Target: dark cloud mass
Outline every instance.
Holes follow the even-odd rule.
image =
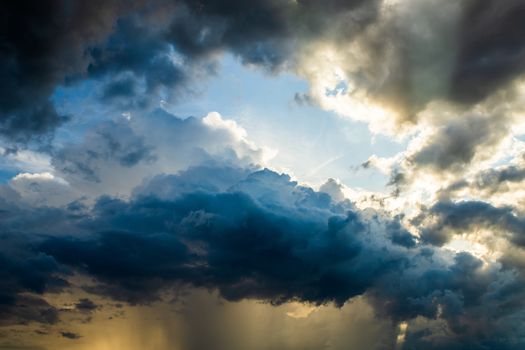
[[[0,253],[1,268],[0,273],[0,325],[19,324],[25,324],[31,322],[38,322],[46,324],[55,324],[59,318],[57,309],[46,301],[40,297],[44,292],[53,291],[59,291],[69,285],[62,277],[67,271],[52,257],[33,249],[34,242],[30,242],[25,238],[18,235],[2,233],[0,237],[1,244]]]
[[[103,38],[112,27],[112,23],[117,6],[112,2],[91,2],[43,1],[36,2],[28,1],[13,2],[8,0],[0,5],[1,20],[0,39],[1,43],[0,74],[2,82],[0,90],[0,121],[2,134],[16,140],[25,139],[29,136],[50,131],[64,121],[65,117],[58,114],[50,99],[52,93],[57,85],[65,83],[65,78],[82,73],[87,60],[84,51],[87,45],[94,44]]]
[[[466,6],[462,20],[460,31],[458,62],[454,72],[452,93],[458,99],[465,102],[476,101],[487,96],[495,89],[502,86],[506,82],[515,78],[523,73],[525,60],[525,4],[519,0],[489,1],[475,0],[466,2]]]
[[[29,137],[51,131],[68,118],[59,114],[50,99],[56,86],[72,83],[80,78],[99,78],[127,73],[128,87],[113,81],[103,90],[104,99],[136,93],[131,86],[138,83],[144,84],[144,94],[157,93],[161,87],[171,89],[182,86],[196,73],[193,68],[198,61],[217,51],[230,50],[239,55],[247,63],[276,68],[289,58],[291,48],[288,41],[304,30],[312,35],[330,24],[324,17],[334,15],[341,11],[351,10],[364,1],[331,1],[328,6],[319,6],[314,2],[257,1],[248,3],[243,1],[173,1],[131,2],[117,0],[84,2],[53,0],[35,2],[27,1],[2,3],[1,50],[0,132],[11,139],[22,141]],[[180,52],[180,58],[177,62],[169,56],[174,52]],[[208,75],[213,71],[213,65],[202,67]]]
[[[367,296],[378,313],[399,322],[421,316],[430,319],[441,319],[452,336],[442,339],[449,347],[481,349],[492,343],[500,348],[519,349],[520,330],[510,331],[506,328],[521,306],[525,286],[512,264],[504,268],[497,264],[485,268],[482,261],[468,253],[444,254],[431,246],[419,244],[399,223],[400,218],[390,219],[376,211],[358,211],[347,201],[336,203],[329,196],[298,185],[287,176],[265,170],[249,173],[243,170],[212,168],[207,167],[151,180],[152,191],[145,183],[130,202],[108,197],[100,198],[90,213],[66,219],[90,235],[45,237],[33,242],[24,263],[10,263],[16,270],[39,275],[36,280],[17,273],[14,281],[9,268],[3,281],[12,298],[28,290],[38,294],[56,284],[54,275],[71,269],[95,279],[96,284],[83,287],[87,292],[135,304],[148,304],[160,298],[163,292],[189,285],[218,291],[227,300],[257,299],[279,304],[288,301],[300,301],[315,304],[333,303],[341,305],[358,294]],[[165,192],[163,199],[153,195],[160,184],[189,189],[192,185],[193,174],[202,174],[197,191]],[[437,341],[429,341],[424,335],[412,334],[410,341],[416,348],[423,344],[430,349],[445,348]],[[74,306],[81,312],[91,312],[98,307],[89,299],[81,299]],[[57,319],[30,317],[29,321],[52,322]],[[203,174],[221,174],[220,181]],[[463,225],[462,221],[446,220],[451,225]],[[487,213],[497,209],[488,209],[480,215],[490,220]],[[34,260],[40,262],[36,270],[30,263]],[[522,225],[509,220],[508,225]],[[509,303],[520,307],[508,308]],[[9,296],[4,298],[10,306]]]
[[[421,80],[425,70],[446,76],[452,71],[448,93],[453,100],[476,102],[522,73],[525,30],[522,25],[525,11],[522,2],[517,0],[491,1],[465,1],[461,3],[459,35],[444,37],[457,42],[450,45],[437,42],[436,47],[444,47],[433,56],[421,56],[418,40],[396,22],[380,23],[380,1],[286,1],[260,0],[247,2],[230,0],[126,2],[121,0],[81,2],[47,0],[36,3],[28,1],[2,3],[1,51],[0,132],[11,139],[20,140],[51,131],[68,118],[58,113],[50,99],[57,86],[70,84],[82,77],[99,79],[127,74],[124,80],[109,82],[101,95],[106,100],[121,96],[138,96],[140,101],[136,106],[146,106],[148,99],[158,94],[171,95],[188,88],[188,83],[203,71],[206,76],[213,72],[212,54],[224,51],[234,52],[246,63],[264,67],[272,72],[286,67],[292,69],[302,46],[314,40],[325,39],[343,46],[369,26],[379,28],[374,32],[386,35],[368,35],[369,43],[361,47],[378,66],[396,66],[403,76],[393,72],[378,86],[380,78],[366,68],[361,71],[356,82],[369,80],[367,89],[387,99],[395,98],[394,105],[413,104],[405,112],[412,113],[434,97],[444,97],[443,92],[426,79]],[[456,47],[458,52],[451,68],[433,60],[446,58],[447,46]],[[400,59],[385,60],[385,55],[393,47]],[[438,4],[413,10],[424,16]],[[439,19],[429,26],[440,25]],[[397,62],[408,63],[401,68]]]
[[[525,2],[521,0],[404,1],[358,0],[196,0],[110,1],[22,0],[0,2],[0,141],[6,164],[14,164],[18,174],[0,186],[0,327],[43,326],[42,336],[52,334],[69,344],[85,341],[89,334],[64,326],[68,315],[88,324],[115,303],[148,307],[189,288],[215,292],[226,301],[258,300],[274,306],[295,302],[316,306],[331,304],[340,307],[360,296],[372,306],[376,316],[400,328],[396,349],[516,350],[525,348],[525,219],[520,187],[525,177],[522,155],[519,159],[522,101],[519,83],[525,68]],[[396,132],[408,124],[415,126],[405,152],[388,158],[372,155],[362,168],[377,167],[390,174],[395,196],[366,195],[374,207],[363,210],[360,194],[331,178],[317,191],[288,176],[265,168],[270,150],[251,141],[241,126],[213,111],[202,118],[178,118],[168,112],[174,103],[199,92],[207,78],[219,73],[221,55],[227,53],[272,75],[290,71],[311,83],[310,90],[289,97],[303,108],[326,108],[358,120]],[[86,82],[89,96],[66,96],[64,104],[88,97],[84,113],[124,112],[120,118],[94,123],[65,114],[56,99],[62,88],[77,87]],[[451,243],[468,234],[476,236],[488,253],[458,249]],[[59,141],[32,152],[68,121],[79,121],[74,131],[64,130]],[[290,124],[262,124],[258,139]],[[285,154],[275,164],[296,156],[311,133]],[[310,170],[310,175],[336,163],[336,159]],[[59,302],[61,293],[68,294],[68,302]],[[422,184],[426,177],[440,184]],[[402,197],[412,189],[414,196]]]

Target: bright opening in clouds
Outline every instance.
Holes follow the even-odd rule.
[[[212,0],[6,1],[0,7],[0,349],[77,350],[160,350],[333,349],[516,350],[525,348],[525,35],[525,2],[518,0]]]

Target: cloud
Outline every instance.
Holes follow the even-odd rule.
[[[78,197],[74,190],[70,188],[69,184],[62,179],[47,172],[42,173],[21,173],[15,176],[9,183],[9,187],[15,190],[20,197],[18,201],[34,206],[39,206],[43,205],[52,206],[56,206],[71,202]]]
[[[1,236],[0,260],[2,264],[2,269],[0,273],[0,325],[25,324],[32,322],[51,324],[57,323],[59,319],[59,310],[48,303],[42,296],[45,292],[59,291],[68,286],[68,282],[61,277],[68,272],[52,257],[33,249],[35,242],[22,234],[9,234],[4,231]]]
[[[245,189],[222,193],[194,192],[180,195],[171,200],[160,200],[153,197],[140,197],[131,204],[112,199],[100,200],[94,209],[99,216],[93,224],[103,230],[97,239],[85,242],[67,239],[51,239],[43,245],[44,249],[64,262],[76,266],[86,266],[90,274],[98,276],[103,283],[100,287],[102,292],[134,302],[150,301],[162,289],[177,281],[207,288],[218,288],[227,299],[260,298],[281,302],[294,298],[315,302],[336,301],[340,304],[364,287],[349,285],[336,293],[328,283],[324,288],[322,281],[332,279],[342,282],[337,265],[354,256],[359,250],[359,242],[344,241],[345,234],[336,232],[338,225],[354,225],[357,236],[364,229],[356,217],[333,219],[332,227],[318,221],[330,200],[320,202],[313,191],[303,191],[285,178],[280,184],[278,175],[267,171],[253,174],[239,184]],[[337,260],[323,268],[315,261],[309,261],[311,255],[323,260],[328,259],[328,252],[339,251]],[[279,208],[290,201],[297,201],[299,206],[312,212],[310,220],[294,208]],[[264,192],[281,185],[288,193],[283,198],[271,198]],[[145,206],[152,208],[156,214],[148,220],[137,215]],[[143,229],[138,231],[117,225],[122,220]],[[282,211],[297,215],[296,219],[278,213]],[[113,216],[115,210],[123,214],[122,219]],[[334,239],[323,242],[323,233]],[[277,273],[277,266],[289,267]],[[316,239],[320,239],[319,246],[311,245]],[[305,275],[296,275],[303,266]],[[317,275],[318,282],[310,278]],[[341,246],[335,249],[340,238]],[[114,266],[109,271],[105,266]],[[115,253],[119,258],[113,260]],[[251,188],[250,196],[246,191]]]
[[[75,309],[81,312],[86,313],[91,313],[97,309],[98,305],[88,298],[81,298],[75,305]]]
[[[54,219],[68,222],[55,225],[75,227],[79,234],[63,236],[49,233],[44,225],[40,233],[47,236],[19,245],[21,253],[10,258],[2,290],[10,291],[11,301],[26,292],[43,293],[52,285],[65,286],[56,276],[67,276],[68,269],[89,277],[95,282],[84,286],[85,292],[135,304],[151,304],[172,291],[189,286],[217,291],[229,302],[249,299],[262,300],[278,305],[292,301],[321,305],[331,303],[340,306],[358,296],[365,296],[378,314],[397,322],[408,322],[405,343],[438,348],[441,340],[452,346],[481,348],[487,344],[519,348],[520,330],[507,327],[514,317],[518,317],[525,289],[518,265],[480,259],[466,252],[457,253],[422,243],[405,229],[401,217],[390,217],[388,213],[369,209],[358,212],[349,201],[335,202],[328,195],[297,184],[286,175],[267,170],[251,171],[241,168],[207,167],[191,168],[176,175],[162,175],[144,183],[129,200],[106,197],[99,198],[92,209],[72,215],[55,215]],[[485,206],[482,212],[472,203],[435,206],[428,211],[432,215],[442,215],[442,223],[459,230],[479,220],[486,227],[498,226],[514,232],[508,239],[520,245],[518,232],[523,225],[509,210]],[[426,331],[436,334],[434,322],[442,322],[449,335],[439,340],[431,340],[412,332],[412,323],[427,320]],[[86,298],[76,304],[79,310],[93,310],[96,306]],[[22,213],[26,219],[50,209],[36,208]],[[18,241],[11,236],[5,241],[11,246]],[[44,319],[31,316],[30,321],[49,322]],[[424,229],[421,240],[430,242]]]
[[[105,2],[105,7],[95,3],[66,6],[65,1],[42,1],[37,4],[7,3],[2,4],[2,40],[1,76],[3,81],[0,96],[0,131],[4,136],[16,140],[25,140],[29,137],[51,131],[67,119],[67,116],[60,115],[52,104],[50,97],[57,85],[65,83],[66,76],[80,73],[85,65],[84,49],[89,45],[94,44],[103,38],[111,29],[113,16],[117,9],[114,2]]]
[[[433,244],[441,245],[447,242],[453,233],[459,233],[477,228],[478,229],[490,230],[494,235],[510,235],[510,239],[516,244],[520,246],[525,246],[525,220],[520,216],[516,214],[513,207],[495,207],[488,203],[480,201],[466,201],[458,202],[443,201],[438,202],[416,220],[424,219],[421,216],[429,215],[436,219],[430,226],[422,230],[422,239]]]
[[[524,34],[520,24],[525,11],[521,1],[362,1],[316,1],[230,0],[127,2],[72,4],[61,1],[46,1],[29,6],[4,3],[0,68],[0,135],[17,146],[2,148],[6,164],[31,166],[0,187],[0,261],[0,318],[3,325],[60,322],[60,312],[47,297],[70,288],[72,271],[92,281],[71,304],[80,313],[88,314],[105,307],[91,296],[149,305],[175,290],[187,287],[212,290],[228,301],[261,300],[276,305],[293,302],[316,306],[332,303],[340,307],[360,296],[368,301],[379,316],[403,327],[404,347],[432,349],[523,348],[523,330],[512,326],[523,319],[524,281],[522,256],[525,222],[519,188],[524,178],[523,161],[506,162],[521,145],[514,136],[520,132]],[[391,174],[394,196],[379,196],[374,209],[359,209],[344,196],[351,190],[331,178],[316,191],[283,174],[264,168],[274,152],[252,142],[243,127],[213,111],[206,116],[181,119],[157,107],[160,101],[172,102],[199,89],[206,77],[216,74],[219,55],[228,51],[245,64],[276,74],[287,70],[307,79],[311,90],[295,96],[296,102],[313,104],[368,124],[373,132],[408,136],[406,151],[388,158],[373,156],[364,166],[376,166]],[[41,153],[16,148],[45,137],[69,118],[52,102],[56,88],[92,82],[99,104],[125,110],[124,117],[89,127],[83,139],[45,148],[50,157],[34,158]],[[457,252],[453,240],[469,235],[495,253]],[[79,334],[64,331],[62,337],[77,339]]]
[[[309,97],[323,107],[345,117],[368,123],[372,132],[388,134],[395,137],[408,133],[418,126],[425,119],[421,113],[430,104],[440,101],[445,101],[458,107],[467,109],[509,87],[523,76],[523,40],[518,23],[523,15],[523,6],[519,1],[509,0],[501,2],[465,1],[382,1],[376,9],[374,17],[351,36],[346,36],[341,32],[332,32],[312,38],[298,47],[296,72],[307,78],[310,84]],[[332,29],[341,25],[337,17],[333,17]]]
[[[393,195],[401,199],[409,196],[426,205],[431,205],[441,197],[456,194],[468,194],[478,197],[482,192],[474,190],[476,186],[474,177],[482,171],[511,161],[518,164],[520,155],[523,151],[523,145],[514,134],[516,125],[520,123],[518,116],[523,107],[523,101],[518,97],[519,85],[514,84],[506,90],[495,94],[481,103],[467,109],[458,107],[450,103],[438,102],[427,105],[426,109],[420,113],[421,119],[417,130],[407,141],[406,149],[396,155],[386,158],[373,155],[362,165],[367,168],[372,166],[391,176],[389,185],[394,187]],[[470,190],[464,190],[468,183]]]
[[[518,210],[522,210],[522,204],[519,198],[521,194],[521,185],[525,177],[525,170],[523,166],[523,155],[520,154],[508,164],[502,165],[495,167],[481,169],[470,176],[463,179],[459,179],[441,190],[439,196],[444,199],[458,198],[462,196],[468,196],[485,200],[497,205],[512,205]]]
[[[135,133],[124,120],[114,122],[108,122],[99,124],[87,134],[85,142],[80,144],[70,145],[59,150],[52,159],[52,163],[59,172],[64,173],[67,179],[75,176],[91,182],[101,182],[100,173],[103,167],[114,163],[123,168],[130,168],[141,162],[150,162],[154,160],[154,156],[152,153],[152,147],[147,145],[142,137],[135,134]]]
[[[455,98],[463,102],[474,102],[484,98],[498,88],[522,75],[524,67],[523,62],[525,50],[524,30],[519,24],[525,15],[525,7],[523,3],[515,0],[497,1],[477,1],[468,2],[463,14],[459,34],[459,51],[457,61],[452,79],[453,82],[451,92]]]
[[[442,171],[460,169],[468,166],[477,154],[480,148],[483,147],[483,151],[491,147],[500,143],[507,131],[503,123],[494,121],[492,118],[474,117],[462,117],[457,120],[445,125],[432,134],[432,135],[424,146],[414,154],[410,155],[408,161],[422,167],[428,166],[436,169],[436,171]]]
[[[314,1],[289,1],[257,0],[248,6],[241,1],[218,0],[170,2],[164,1],[126,3],[116,0],[110,2],[68,5],[64,1],[50,0],[29,9],[19,5],[5,4],[3,13],[9,14],[4,31],[5,51],[2,76],[6,77],[2,92],[1,125],[4,136],[17,140],[51,131],[68,118],[58,113],[50,98],[56,87],[72,84],[86,78],[103,82],[101,97],[105,103],[116,100],[123,105],[139,109],[157,104],[161,99],[174,100],[182,93],[191,93],[193,83],[216,73],[216,55],[230,51],[244,62],[274,72],[289,70],[306,77],[312,86],[307,98],[344,115],[372,123],[371,128],[391,133],[418,122],[418,114],[428,103],[442,99],[468,106],[480,102],[522,75],[523,37],[518,24],[524,8],[517,0],[491,1],[488,5],[479,1],[362,1],[330,1],[321,7]],[[336,95],[326,91],[339,91]]]
[[[56,176],[64,179],[81,196],[96,197],[106,194],[114,194],[129,195],[133,189],[144,180],[164,173],[173,174],[192,166],[198,166],[206,164],[253,168],[264,164],[271,157],[273,152],[267,148],[259,147],[248,138],[245,130],[232,120],[225,119],[220,114],[213,112],[201,118],[192,117],[181,119],[159,108],[151,113],[135,114],[109,122],[103,122],[88,130],[83,141],[68,144],[56,149],[51,160]]]
[[[401,225],[398,218],[392,219],[372,211],[357,212],[352,207],[334,203],[308,188],[298,186],[285,176],[265,170],[232,178],[232,185],[219,187],[200,181],[195,192],[182,192],[165,191],[162,199],[155,197],[155,191],[146,191],[147,185],[128,202],[110,198],[101,198],[93,209],[93,217],[82,224],[95,232],[86,238],[54,237],[43,242],[40,249],[60,262],[97,279],[99,284],[85,288],[88,292],[140,304],[160,300],[162,292],[187,285],[216,290],[227,300],[260,299],[279,304],[289,301],[300,301],[319,305],[331,302],[341,305],[358,295],[365,295],[379,313],[398,321],[412,321],[418,316],[429,320],[441,319],[454,337],[453,343],[473,341],[469,335],[483,330],[482,342],[493,341],[493,335],[505,329],[497,327],[491,330],[477,315],[489,313],[506,325],[517,308],[504,309],[505,302],[521,298],[523,288],[514,268],[503,269],[497,262],[487,263],[467,253],[455,254],[420,244]],[[154,189],[159,181],[174,182],[176,189],[192,177],[190,172],[151,181]],[[423,341],[408,330],[407,342]],[[235,173],[231,168],[223,174]]]
[[[121,96],[137,96],[139,100],[135,107],[147,106],[150,100],[170,99],[182,91],[191,91],[190,82],[213,74],[215,70],[213,54],[223,51],[231,51],[240,56],[245,63],[267,67],[272,70],[288,61],[293,40],[304,32],[313,37],[319,28],[327,28],[330,23],[324,20],[324,15],[335,15],[343,11],[351,11],[364,1],[332,1],[329,6],[320,7],[309,1],[292,2],[258,1],[247,6],[241,1],[228,2],[214,1],[198,2],[186,1],[175,4],[165,1],[135,2],[131,5],[124,1],[96,2],[72,5],[62,0],[47,0],[36,5],[2,4],[3,22],[2,37],[4,54],[1,63],[3,80],[0,104],[0,132],[8,139],[24,142],[36,136],[49,133],[70,117],[59,114],[50,97],[58,86],[70,85],[85,78],[108,81],[102,95],[105,101]]]
[[[78,334],[73,332],[66,331],[62,331],[61,333],[60,331],[61,336],[65,338],[73,340],[79,339],[82,337]]]

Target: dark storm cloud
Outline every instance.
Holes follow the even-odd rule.
[[[291,50],[290,42],[307,33],[311,38],[331,24],[325,17],[354,9],[365,1],[332,1],[320,7],[316,2],[257,1],[248,3],[243,1],[183,1],[176,3],[165,1],[141,2],[113,1],[72,2],[59,0],[6,2],[1,5],[2,23],[0,35],[0,75],[3,79],[0,94],[0,132],[11,139],[23,141],[32,136],[51,131],[68,118],[59,114],[50,99],[56,87],[73,83],[79,79],[113,77],[126,72],[128,81],[111,82],[104,88],[103,97],[130,96],[138,93],[134,87],[137,83],[144,84],[144,95],[157,94],[162,87],[174,90],[185,85],[196,75],[195,64],[206,75],[213,74],[214,65],[204,62],[210,58],[209,54],[230,49],[247,63],[265,66],[273,70],[287,60]],[[174,61],[173,53],[180,55]]]
[[[421,250],[420,256],[412,261],[413,265],[403,270],[400,274],[383,277],[379,282],[380,286],[373,289],[370,294],[370,298],[377,312],[404,319],[410,319],[417,316],[424,316],[431,320],[441,319],[446,321],[449,334],[440,334],[439,328],[443,329],[443,324],[425,329],[423,333],[409,332],[405,347],[409,349],[413,348],[438,349],[450,348],[467,349],[482,349],[489,348],[518,349],[524,343],[509,336],[515,319],[520,317],[521,299],[525,292],[523,282],[520,278],[515,278],[512,271],[485,267],[482,261],[467,253],[455,254],[453,263],[445,268],[433,263],[436,251],[429,250]]]
[[[185,70],[167,59],[170,44],[159,36],[157,25],[145,26],[144,21],[135,20],[132,15],[136,11],[147,20],[150,16],[144,8],[159,8],[162,2],[152,2],[144,7],[142,1],[132,2],[116,0],[106,1],[76,2],[57,0],[36,1],[3,2],[1,6],[0,57],[0,75],[2,79],[0,94],[0,133],[15,141],[24,141],[34,135],[45,134],[64,122],[67,118],[58,114],[50,98],[57,86],[70,84],[82,78],[100,78],[130,71],[135,77],[144,79],[149,93],[160,85],[171,87],[185,80]],[[131,87],[109,83],[104,92],[104,96],[109,97],[134,92]]]
[[[191,186],[192,173],[162,178],[163,185],[159,187],[159,179],[152,180],[153,191],[146,190],[147,183],[130,202],[105,197],[98,201],[89,219],[81,221],[84,228],[98,233],[84,238],[49,238],[39,247],[44,253],[98,281],[98,285],[85,288],[90,292],[133,303],[147,303],[159,299],[161,291],[186,285],[216,290],[227,300],[258,299],[278,304],[293,300],[321,304],[332,302],[340,305],[355,296],[365,294],[379,313],[398,321],[409,320],[419,316],[442,319],[453,335],[445,339],[453,346],[467,345],[474,349],[481,349],[490,342],[515,349],[510,342],[519,332],[505,330],[522,303],[524,287],[513,266],[484,268],[482,261],[467,253],[451,254],[452,263],[436,248],[419,244],[399,223],[400,218],[389,219],[380,213],[355,211],[350,204],[333,204],[328,196],[297,185],[286,176],[266,170],[247,175],[243,181],[234,176],[229,190],[221,190],[215,185],[200,184],[198,192],[168,191],[162,200],[150,195],[173,180],[176,188],[188,180],[187,189]],[[428,339],[412,335],[412,344],[424,344]],[[508,340],[495,338],[495,334],[505,334]],[[222,173],[224,177],[233,172],[230,168]],[[224,189],[224,179],[217,183]]]
[[[58,113],[50,99],[55,87],[86,78],[102,79],[108,83],[101,92],[107,104],[108,98],[133,96],[140,100],[137,106],[148,106],[148,99],[187,90],[191,81],[197,77],[214,74],[213,53],[228,51],[234,53],[245,63],[264,67],[272,72],[283,68],[294,68],[295,57],[303,46],[313,40],[324,39],[343,46],[373,24],[386,35],[364,37],[363,48],[379,66],[383,65],[388,47],[395,47],[404,65],[394,72],[405,72],[399,76],[393,72],[384,83],[370,81],[374,94],[398,101],[393,104],[413,105],[405,111],[412,112],[434,98],[449,94],[452,99],[467,102],[477,102],[522,73],[525,30],[522,25],[525,6],[518,0],[492,1],[463,1],[458,35],[445,35],[442,40],[457,41],[443,46],[458,47],[458,56],[452,63],[452,77],[446,94],[423,78],[427,71],[447,76],[446,68],[433,61],[444,53],[438,50],[436,55],[422,55],[418,41],[403,31],[401,23],[379,23],[379,1],[313,1],[292,1],[260,0],[247,2],[236,0],[126,2],[121,0],[86,2],[48,0],[37,2],[6,2],[2,4],[1,50],[0,131],[11,139],[20,140],[50,131],[68,118]],[[414,12],[424,15],[439,5],[430,3]],[[439,32],[445,24],[438,20],[429,28]],[[375,75],[364,69],[359,78],[374,79]],[[118,78],[122,74],[127,74],[127,79]]]
[[[454,98],[466,102],[475,102],[485,97],[498,88],[502,86],[507,82],[521,75],[525,68],[525,2],[518,0],[475,0],[467,1],[462,20],[461,27],[459,31],[459,53],[453,77],[452,92]]]
[[[0,130],[2,134],[16,140],[23,139],[34,134],[41,134],[50,131],[65,120],[65,117],[58,114],[50,100],[50,96],[57,84],[61,84],[68,75],[81,73],[86,63],[84,52],[86,46],[98,42],[111,28],[114,14],[117,9],[114,2],[96,1],[87,3],[49,0],[36,2],[28,1],[3,2],[0,6],[1,19],[0,36],[0,75],[2,83],[0,89]]]
[[[150,302],[160,290],[177,282],[214,289],[218,288],[223,296],[229,300],[256,298],[280,302],[296,299],[318,303],[333,301],[343,304],[350,296],[361,294],[371,282],[364,276],[360,276],[359,266],[344,268],[360,251],[360,242],[352,240],[350,234],[358,236],[364,234],[365,226],[355,216],[334,218],[328,224],[304,217],[298,213],[298,217],[283,216],[258,206],[248,195],[239,193],[209,194],[192,192],[173,201],[162,201],[152,198],[141,199],[131,204],[109,199],[100,201],[95,209],[99,216],[93,225],[108,230],[99,234],[95,240],[83,241],[72,239],[52,239],[43,244],[43,249],[64,263],[87,268],[90,275],[96,276],[103,282],[98,291],[132,302]],[[356,278],[351,281],[346,278],[355,268]],[[339,232],[343,227],[353,232]]]
[[[444,253],[438,248],[419,243],[402,226],[400,217],[390,218],[385,214],[369,210],[362,212],[355,210],[349,202],[334,203],[329,196],[298,185],[287,176],[266,170],[249,173],[242,169],[205,167],[191,169],[186,173],[158,177],[143,185],[129,201],[107,197],[100,198],[92,210],[74,215],[55,215],[56,220],[69,222],[58,226],[76,227],[83,234],[72,236],[52,236],[20,246],[19,253],[6,259],[10,267],[3,270],[2,289],[10,293],[5,299],[11,304],[27,290],[38,295],[56,284],[56,290],[65,286],[56,276],[67,272],[64,266],[94,279],[96,284],[84,287],[89,292],[132,303],[147,304],[156,300],[166,291],[188,285],[219,291],[226,300],[258,299],[277,304],[288,301],[303,301],[315,304],[333,303],[340,305],[357,295],[366,295],[377,312],[398,322],[423,316],[431,320],[439,318],[450,331],[445,340],[452,346],[481,349],[488,344],[518,350],[520,330],[509,326],[523,305],[524,283],[514,263],[488,265],[467,253]],[[519,230],[522,221],[511,218],[510,210],[470,204],[433,207],[430,212],[447,216],[442,225],[468,227],[468,218],[489,221],[513,231]],[[409,338],[414,347],[424,344],[437,349],[439,344],[413,333]],[[92,312],[97,306],[86,298],[75,305],[79,311]],[[27,321],[57,322],[56,316],[25,316]],[[27,219],[45,209],[40,208],[24,214]],[[10,237],[4,247],[13,246],[17,241]],[[15,322],[14,316],[4,317],[9,322]],[[40,225],[43,235],[48,228]],[[16,249],[4,248],[15,254]],[[510,238],[517,242],[515,234]],[[28,310],[40,310],[34,306]]]
[[[161,97],[169,100],[179,92],[190,91],[189,87],[192,79],[198,79],[198,69],[202,70],[205,76],[213,75],[215,71],[215,66],[212,62],[206,63],[188,56],[179,55],[174,49],[173,45],[166,36],[166,26],[155,21],[155,14],[136,14],[116,19],[113,31],[104,43],[88,49],[90,60],[86,73],[93,78],[101,78],[109,76],[110,80],[103,89],[102,96],[102,101],[106,103],[115,98],[132,101],[139,100],[135,107],[147,107],[152,99],[157,105]],[[175,16],[175,12],[170,12],[171,16]],[[167,11],[175,11],[168,7]],[[157,3],[158,8],[163,6]],[[124,73],[123,77],[118,75]]]
[[[101,96],[102,100],[111,100],[119,98],[127,98],[135,96],[137,92],[137,83],[133,77],[129,76],[118,78],[113,81],[109,82],[104,88]]]
[[[69,284],[61,277],[66,273],[65,269],[56,262],[54,258],[34,249],[35,242],[22,235],[7,234],[3,233],[0,238],[0,325],[23,324],[34,322],[53,324],[58,322],[59,310],[51,305],[40,296],[45,292],[60,291]]]
[[[241,57],[244,63],[260,65],[272,70],[276,69],[288,59],[292,52],[294,41],[312,39],[324,34],[333,24],[334,19],[358,9],[362,6],[370,11],[346,17],[349,31],[340,34],[350,37],[358,32],[359,26],[369,22],[375,17],[378,1],[349,0],[347,1],[333,0],[321,2],[306,0],[300,1],[259,0],[248,2],[237,0],[219,0],[197,1],[185,1],[187,12],[174,21],[169,34],[178,49],[191,56],[199,56],[223,49],[228,49]]]
[[[521,0],[466,0],[462,1],[429,1],[418,3],[408,3],[399,16],[393,21],[382,23],[376,22],[381,28],[379,37],[373,36],[366,39],[365,46],[366,50],[371,53],[372,61],[371,69],[379,67],[395,68],[384,82],[375,72],[365,72],[372,75],[371,85],[380,84],[376,90],[379,100],[385,99],[409,115],[418,112],[429,102],[436,99],[446,99],[466,105],[472,105],[486,98],[499,89],[523,75],[525,67],[525,28],[523,24],[525,17],[525,6]],[[394,58],[384,58],[392,48],[396,51]]]
[[[285,176],[268,171],[252,173],[240,182],[235,176],[230,190],[217,192],[217,186],[199,186],[199,192],[173,191],[162,200],[155,197],[137,197],[130,202],[107,198],[99,200],[93,212],[95,217],[83,223],[99,233],[86,238],[50,238],[40,248],[61,262],[97,279],[100,284],[87,288],[91,292],[134,303],[146,303],[159,298],[159,292],[185,284],[217,290],[228,300],[261,299],[275,303],[296,300],[320,304],[331,302],[341,304],[357,295],[366,294],[378,312],[399,321],[421,316],[444,319],[456,339],[452,343],[464,342],[474,349],[481,348],[470,338],[473,334],[484,333],[474,340],[485,345],[500,328],[489,329],[489,318],[494,317],[504,324],[514,312],[504,307],[510,301],[518,303],[523,294],[523,284],[514,278],[513,269],[503,270],[496,266],[486,270],[480,260],[466,253],[455,255],[452,264],[446,264],[437,249],[416,244],[415,239],[396,220],[389,220],[377,214],[358,213],[349,207],[339,208],[322,196],[296,185]],[[193,176],[181,174],[179,178],[172,178],[175,188]],[[163,178],[165,190],[170,178]],[[152,180],[153,187],[158,188],[157,180]],[[232,169],[221,175],[227,178]]]

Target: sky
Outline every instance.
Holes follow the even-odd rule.
[[[515,350],[525,348],[525,62],[525,2],[518,0],[115,0],[105,1],[2,1],[0,10],[0,350],[144,350],[274,349]]]

